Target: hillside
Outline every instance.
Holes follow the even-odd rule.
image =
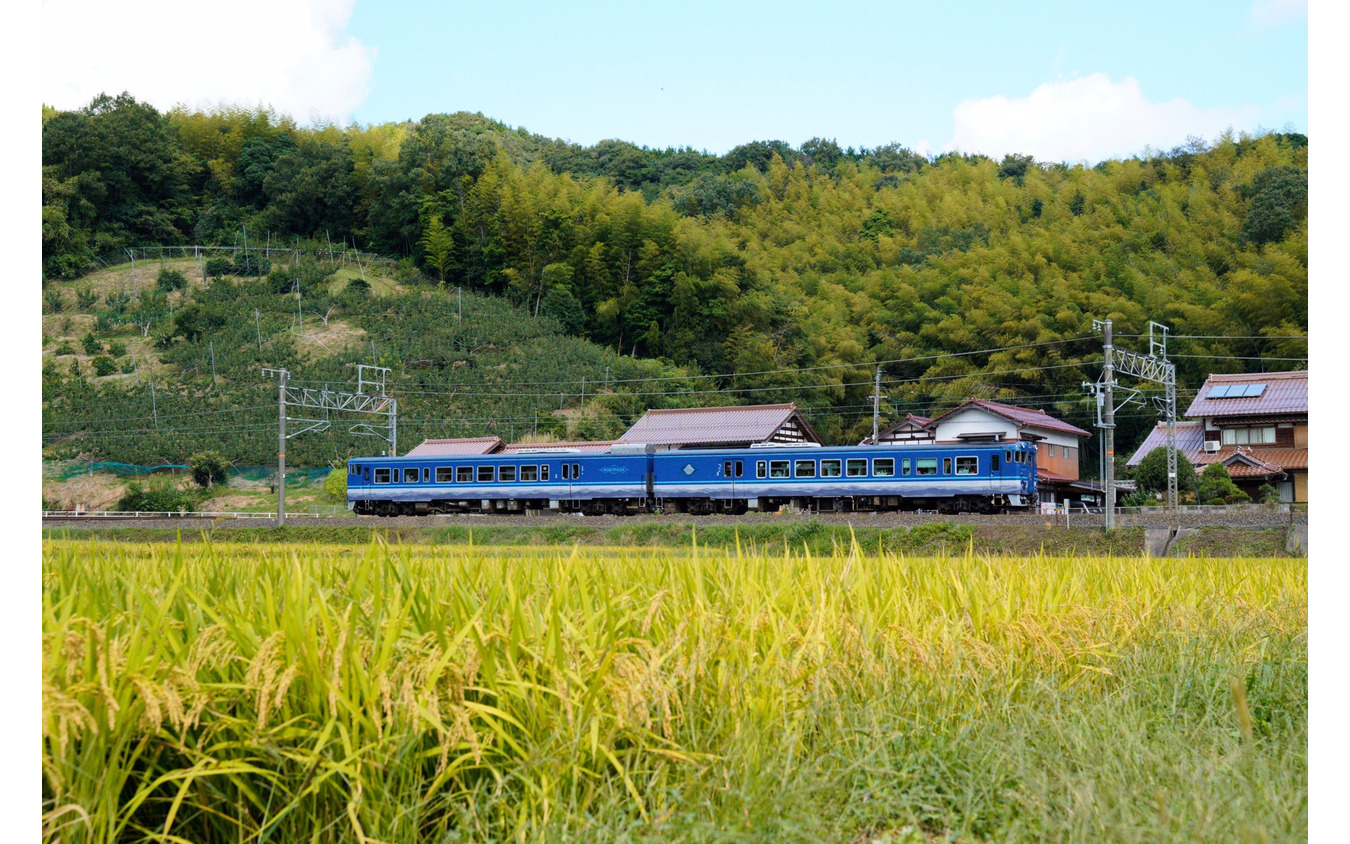
[[[316,283],[337,267],[316,267],[314,307],[304,293],[306,320],[334,308],[329,324],[248,352],[255,306],[265,335],[295,325],[295,305],[275,283],[225,279],[192,289],[187,319],[211,314],[208,328],[180,330],[153,349],[115,316],[102,321],[105,337],[121,336],[156,366],[186,377],[181,412],[262,406],[269,391],[254,375],[260,365],[285,365],[313,380],[351,382],[355,347],[375,339],[377,356],[391,364],[408,422],[401,435],[536,431],[535,419],[580,406],[581,379],[607,381],[618,395],[586,406],[597,418],[569,421],[568,435],[611,432],[647,405],[794,400],[809,409],[811,422],[830,442],[854,441],[869,429],[873,361],[884,361],[887,418],[938,411],[971,394],[1042,407],[1086,428],[1091,420],[1079,383],[1097,378],[1101,351],[1091,321],[1111,317],[1122,345],[1138,348],[1151,320],[1171,326],[1184,406],[1208,373],[1302,368],[1307,357],[1307,139],[1299,134],[1227,137],[1095,166],[950,154],[927,159],[896,144],[844,151],[828,140],[751,142],[720,156],[689,150],[651,150],[612,140],[584,148],[467,114],[429,115],[420,121],[369,127],[303,129],[269,112],[158,113],[127,96],[98,99],[80,112],[44,112],[44,281],[50,292],[102,283],[88,271],[125,260],[128,246],[171,243],[320,245],[352,243],[400,262],[399,280],[365,298]],[[142,420],[150,411],[121,376],[75,382],[59,364],[43,385],[49,434],[90,428],[77,408],[121,407]],[[76,340],[112,306],[103,301],[62,318],[60,336]],[[697,394],[680,382],[616,383],[618,367],[631,374],[710,374]],[[1138,441],[1156,416],[1138,408],[1121,415],[1121,451]],[[457,286],[482,316],[448,330]],[[267,455],[264,433],[228,432],[231,447]],[[296,443],[305,460],[332,459],[337,447]],[[178,449],[167,438],[126,437],[164,453]],[[215,337],[217,382],[208,384],[211,337]]]

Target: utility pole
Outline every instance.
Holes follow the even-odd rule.
[[[257,341],[259,350],[261,353],[262,349],[260,326],[260,318],[259,309],[255,308],[255,326],[257,330]]]
[[[462,329],[462,287],[457,287],[457,329]]]
[[[874,447],[879,444],[879,409],[881,382],[881,368],[879,365],[876,370],[873,400],[873,419],[871,443]]]
[[[279,410],[277,482],[278,498],[277,527],[283,526],[285,517],[285,462],[286,436],[286,388],[288,372],[286,369],[263,369],[264,374],[276,374],[279,378]]]
[[[217,385],[216,367],[214,353],[214,347],[213,340],[209,340],[209,344],[211,357],[211,361],[213,377],[213,387]]]
[[[1115,514],[1114,415],[1114,354],[1112,330],[1112,320],[1108,319],[1103,322],[1104,342],[1104,365],[1103,384],[1105,400],[1104,449],[1105,527],[1108,532],[1115,527]]]
[[[158,431],[157,406],[153,381],[151,379],[149,383],[152,400],[152,411],[155,427]]]

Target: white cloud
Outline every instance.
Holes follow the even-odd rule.
[[[1307,0],[1255,0],[1250,13],[1249,23],[1256,27],[1268,27],[1277,26],[1287,22],[1301,18],[1306,18],[1308,10]]]
[[[46,104],[68,109],[80,108],[99,93],[117,94],[124,91],[163,110],[180,103],[195,107],[226,103],[248,106],[269,105],[303,123],[321,119],[345,121],[368,94],[376,50],[345,34],[355,0],[236,0],[225,5],[188,0],[138,0],[119,4],[103,0],[44,0],[41,97]]]
[[[999,157],[1009,153],[1028,153],[1043,161],[1094,161],[1138,153],[1146,146],[1164,150],[1183,143],[1188,136],[1212,138],[1227,129],[1255,125],[1257,108],[1199,108],[1184,99],[1153,103],[1143,96],[1137,81],[1130,76],[1115,84],[1106,74],[1095,74],[1082,78],[1044,83],[1026,97],[1012,99],[1002,96],[963,101],[954,110],[955,134],[947,149]]]

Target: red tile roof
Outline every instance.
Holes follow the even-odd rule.
[[[1256,374],[1211,374],[1184,415],[1191,418],[1205,417],[1248,416],[1267,414],[1296,414],[1307,415],[1309,406],[1308,375],[1306,371],[1272,372]],[[1265,384],[1265,388],[1260,396],[1235,398],[1208,398],[1216,385]]]
[[[1053,417],[1041,410],[1033,410],[999,402],[970,398],[959,406],[933,419],[929,424],[934,424],[958,412],[974,407],[978,407],[1008,419],[1022,426],[1056,431],[1084,437],[1092,436],[1090,432]]]
[[[502,441],[498,436],[450,439],[427,439],[406,454],[410,457],[477,455],[495,453],[502,445]]]
[[[757,406],[650,410],[619,438],[618,442],[664,445],[711,445],[727,443],[768,441],[794,415],[807,442],[820,442],[819,438],[799,413],[794,403]]]
[[[513,443],[505,445],[502,450],[503,453],[516,453],[533,451],[562,449],[587,453],[604,452],[609,452],[613,441],[574,441],[572,442],[525,443]]]

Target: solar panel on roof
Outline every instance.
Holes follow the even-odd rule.
[[[1230,385],[1213,385],[1210,390],[1207,397],[1212,399],[1228,397],[1230,388]]]
[[[1267,385],[1263,383],[1259,383],[1257,384],[1253,384],[1245,385],[1245,397],[1259,397],[1264,391]]]

